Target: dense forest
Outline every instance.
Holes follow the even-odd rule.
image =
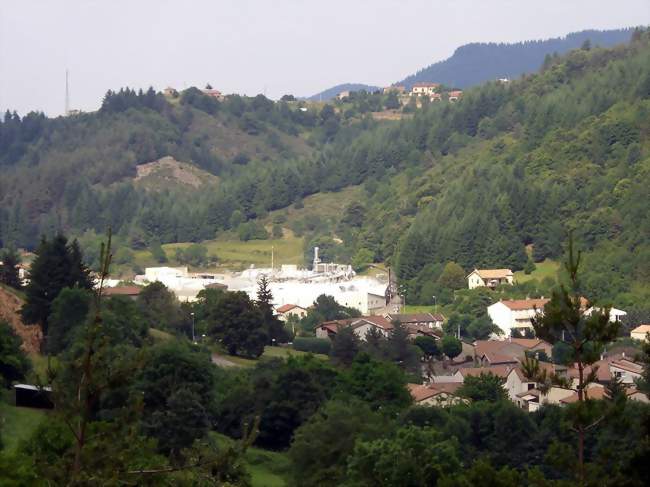
[[[362,184],[363,195],[344,212],[336,226],[315,225],[305,236],[310,244],[319,243],[325,258],[386,262],[395,267],[413,302],[427,302],[420,288],[452,260],[466,269],[479,266],[523,268],[527,261],[526,245],[535,262],[559,256],[569,230],[586,251],[585,293],[597,301],[615,301],[623,307],[647,300],[650,225],[645,203],[648,197],[648,111],[650,107],[650,52],[648,34],[637,31],[628,45],[607,49],[585,45],[563,57],[548,58],[540,72],[507,84],[493,82],[466,91],[459,103],[431,103],[401,122],[377,122],[366,116],[347,119],[331,105],[305,107],[298,102],[232,96],[219,103],[193,88],[170,100],[152,91],[138,94],[128,90],[108,94],[99,113],[50,120],[38,114],[7,114],[0,127],[3,178],[0,182],[0,238],[5,246],[35,247],[39,234],[61,229],[78,235],[90,229],[101,233],[109,225],[135,249],[161,242],[200,241],[294,203],[311,194]],[[132,181],[138,165],[167,155],[188,162],[219,178],[218,188],[139,191]]]

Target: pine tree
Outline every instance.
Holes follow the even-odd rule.
[[[19,277],[18,266],[20,263],[20,257],[17,252],[11,249],[6,249],[0,256],[0,261],[3,263],[0,266],[0,282],[15,289],[21,289],[21,281]]]
[[[351,327],[346,327],[339,330],[332,342],[332,347],[330,353],[330,357],[334,363],[348,367],[351,365],[359,351],[360,347],[360,339]]]
[[[36,252],[37,256],[32,264],[30,274],[30,281],[25,290],[26,301],[21,311],[24,323],[40,325],[44,336],[47,337],[49,320],[52,303],[64,287],[77,287],[85,289],[92,289],[93,285],[87,268],[83,262],[82,254],[76,239],[70,246],[65,236],[59,234],[50,241],[43,237]]]

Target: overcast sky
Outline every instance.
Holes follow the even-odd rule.
[[[650,0],[251,0],[0,0],[0,110],[14,109],[23,114],[31,110],[41,110],[52,116],[63,112],[65,95],[65,69],[70,71],[71,107],[86,110],[97,109],[106,90],[128,86],[138,88],[172,86],[179,89],[194,85],[202,87],[208,82],[225,93],[257,94],[262,92],[275,99],[283,94],[310,95],[342,82],[360,82],[382,86],[392,83],[436,61],[446,58],[460,45],[475,41],[509,42],[554,37],[585,29],[606,29],[650,24]]]

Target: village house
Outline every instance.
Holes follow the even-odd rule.
[[[340,320],[335,320],[322,323],[316,330],[316,336],[319,338],[326,338],[333,339],[342,328],[351,327],[356,335],[362,340],[366,340],[366,334],[373,328],[377,330],[384,336],[388,336],[393,327],[391,323],[382,316],[363,316],[363,317]]]
[[[429,406],[446,407],[469,402],[467,399],[458,396],[457,391],[463,384],[455,381],[449,383],[433,383],[424,385],[416,384],[408,384],[407,386],[415,404],[419,406]]]
[[[297,305],[293,304],[284,304],[286,305],[279,306],[276,311],[278,318],[282,321],[286,321],[290,316],[294,316],[300,319],[307,315],[307,309]]]
[[[449,102],[454,102],[458,100],[462,97],[462,93],[464,93],[460,90],[453,90],[448,93],[448,98]]]
[[[339,100],[343,100],[350,97],[350,91],[348,90],[344,90],[346,91],[342,91],[336,95],[336,98]]]
[[[214,89],[210,88],[205,88],[207,89],[202,89],[201,92],[205,95],[215,98],[220,101],[223,101],[225,97],[224,96],[219,90]]]
[[[511,269],[475,269],[467,276],[468,286],[470,290],[479,287],[488,287],[493,289],[500,285],[505,284],[510,285],[514,284],[514,275]]]
[[[397,321],[406,326],[419,326],[432,329],[435,328],[441,329],[445,319],[443,315],[439,314],[433,314],[427,312],[423,313],[400,314],[396,313],[388,313],[383,316],[390,321]]]
[[[163,89],[163,95],[166,97],[174,97],[178,95],[178,94],[177,90],[172,87],[167,87]]]
[[[114,287],[108,287],[103,290],[103,294],[108,297],[121,296],[126,296],[135,301],[143,288],[136,286],[116,286]]]
[[[505,340],[479,340],[474,343],[475,356],[475,360],[478,365],[483,366],[511,364],[516,364],[526,359],[526,354],[539,359],[550,358],[552,354],[552,345],[544,340],[538,339],[520,339],[511,337]]]
[[[650,324],[644,324],[637,327],[630,331],[630,337],[637,340],[644,341],[648,341],[648,333],[650,333]]]
[[[532,318],[543,312],[544,307],[549,300],[542,298],[540,299],[502,300],[487,307],[487,312],[493,323],[499,327],[507,337],[511,336],[512,330],[516,330],[522,333],[533,330],[532,325]]]
[[[609,321],[613,323],[616,322],[620,322],[626,315],[627,317],[627,312],[613,307],[611,307],[609,311]],[[585,316],[589,316],[595,311],[600,312],[602,308],[596,307],[591,307],[584,312]]]
[[[422,82],[418,82],[413,85],[411,91],[411,96],[427,96],[429,97],[434,94],[438,92],[440,85],[439,83]]]
[[[406,90],[406,88],[402,85],[391,85],[393,86],[385,87],[383,89],[383,94],[395,93],[400,94],[404,94]]]

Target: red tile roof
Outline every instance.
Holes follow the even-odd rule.
[[[132,296],[136,296],[140,294],[142,288],[135,286],[117,286],[115,287],[108,287],[103,290],[103,294],[108,296],[121,295]]]
[[[480,376],[482,374],[491,374],[505,379],[508,375],[513,367],[509,366],[501,365],[496,366],[463,368],[457,370],[465,377],[471,376],[476,377]]]
[[[540,299],[534,299],[512,300],[505,300],[499,301],[512,310],[520,310],[535,309],[543,310],[544,306],[551,300],[542,298]]]
[[[304,309],[304,308],[294,304],[286,304],[277,308],[277,312],[280,313],[285,313],[295,308]]]
[[[414,384],[406,384],[415,403],[417,403],[440,394],[455,395],[457,390],[464,384],[458,382],[452,383],[434,383],[426,385]]]

